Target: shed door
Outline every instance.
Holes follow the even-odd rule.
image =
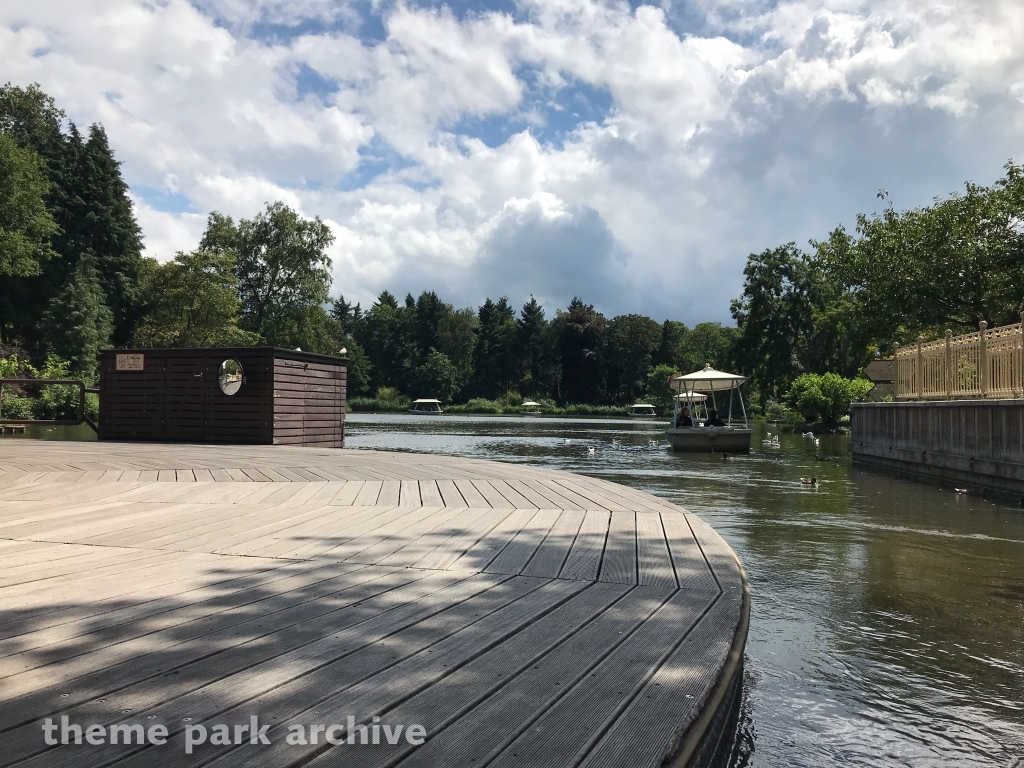
[[[200,359],[178,359],[168,357],[165,364],[165,408],[163,424],[165,439],[174,441],[203,442],[205,438],[204,421],[204,362]]]

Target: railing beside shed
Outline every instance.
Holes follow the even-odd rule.
[[[921,400],[986,398],[1003,399],[1024,397],[1024,324],[1020,323],[989,329],[983,320],[978,332],[955,336],[947,329],[944,339],[927,342],[921,336],[915,345],[895,348],[896,373],[895,400]]]

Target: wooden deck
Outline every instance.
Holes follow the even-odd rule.
[[[748,601],[742,568],[725,542],[696,516],[650,495],[597,479],[521,466],[423,455],[288,447],[75,443],[5,440],[0,452],[0,766],[213,766],[478,767],[660,766],[670,756],[685,764],[734,675],[745,639]],[[350,714],[359,722],[425,726],[427,742],[359,746],[285,743],[288,725],[346,723]],[[41,722],[64,715],[74,724],[165,724],[171,735],[166,745],[45,746]],[[191,724],[248,724],[254,714],[267,725],[270,745],[210,745],[184,753],[184,729]]]

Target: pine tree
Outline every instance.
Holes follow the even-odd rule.
[[[112,314],[105,302],[105,297],[95,265],[95,258],[89,254],[80,258],[75,269],[59,292],[52,298],[42,317],[40,324],[47,340],[47,351],[60,357],[70,363],[70,372],[88,382],[95,381],[98,369],[98,353],[109,346],[113,329]]]

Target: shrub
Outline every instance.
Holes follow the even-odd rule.
[[[850,414],[850,404],[864,399],[874,384],[866,379],[847,379],[833,373],[825,374],[803,374],[793,382],[786,396],[787,405],[799,412],[808,423],[818,423],[830,426],[837,426],[841,418]]]

